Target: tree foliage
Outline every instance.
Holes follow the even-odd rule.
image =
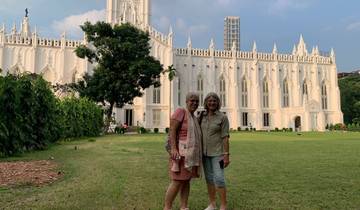
[[[62,138],[89,136],[96,136],[100,134],[103,126],[103,116],[102,109],[93,102],[87,99],[66,99],[63,101],[58,100],[54,95],[50,87],[50,84],[44,80],[41,76],[34,74],[25,74],[15,75],[8,74],[4,77],[0,77],[0,157],[5,156],[10,156],[32,150],[40,150],[44,149],[50,144]]]
[[[113,106],[122,107],[126,104],[132,104],[134,98],[143,96],[143,90],[153,85],[156,87],[161,86],[157,79],[162,71],[162,65],[156,59],[149,55],[150,51],[150,47],[149,43],[150,39],[148,33],[142,31],[129,24],[117,25],[113,27],[109,24],[104,22],[98,22],[94,24],[87,22],[80,27],[85,33],[89,46],[81,45],[76,50],[77,57],[86,58],[92,63],[96,61],[97,65],[92,75],[88,74],[83,77],[83,80],[75,85],[81,96],[86,96],[95,101],[110,104],[107,111],[107,118],[111,118]]]
[[[7,156],[34,149],[44,149],[48,144],[57,140],[60,135],[57,124],[57,100],[50,89],[49,84],[40,76],[33,74],[25,74],[21,75],[8,75],[0,78],[0,151],[1,155]]]
[[[344,120],[345,124],[356,123],[360,123],[359,121],[360,117],[360,75],[353,75],[339,79],[339,86],[341,94],[341,103],[342,109],[344,116]]]
[[[86,98],[81,98],[69,97],[65,98],[59,103],[61,112],[61,123],[63,132],[61,137],[66,139],[87,136],[99,136],[102,130],[103,126],[103,112],[101,108],[93,102]]]

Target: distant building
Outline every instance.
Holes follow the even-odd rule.
[[[240,18],[238,17],[229,16],[224,19],[224,50],[231,50],[234,44],[234,46],[236,51],[239,51],[240,49]]]
[[[338,77],[339,79],[347,76],[354,75],[360,75],[360,70],[354,70],[356,71],[348,72],[342,72],[338,73]]]

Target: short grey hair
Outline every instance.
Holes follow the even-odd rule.
[[[218,105],[216,109],[217,111],[220,110],[221,106],[221,103],[220,98],[216,93],[212,92],[211,92],[207,94],[204,100],[204,109],[207,110],[208,110],[207,101],[212,97],[217,101]]]
[[[199,99],[199,94],[195,92],[191,92],[187,93],[186,97],[186,101],[188,101],[190,98],[195,97]]]

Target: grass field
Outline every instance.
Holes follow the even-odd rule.
[[[229,194],[229,209],[360,209],[360,133],[304,133],[300,135],[293,133],[247,133],[233,133],[231,137],[231,164],[226,171],[226,175]],[[164,194],[169,181],[167,170],[167,155],[163,148],[164,135],[103,136],[91,142],[86,139],[73,142],[62,143],[52,147],[46,151],[30,153],[18,158],[4,159],[0,161],[31,160],[47,159],[52,156],[65,174],[62,179],[50,185],[41,187],[25,186],[20,186],[13,188],[0,188],[0,209],[85,209],[158,210],[162,208]],[[190,210],[203,210],[207,205],[207,197],[204,178],[192,181],[190,200]],[[79,150],[73,150],[76,145]]]

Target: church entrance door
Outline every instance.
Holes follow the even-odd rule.
[[[301,118],[302,117],[299,116],[295,117],[295,131],[301,131]]]
[[[133,126],[133,110],[131,109],[126,109],[125,112],[125,123],[129,126]]]

